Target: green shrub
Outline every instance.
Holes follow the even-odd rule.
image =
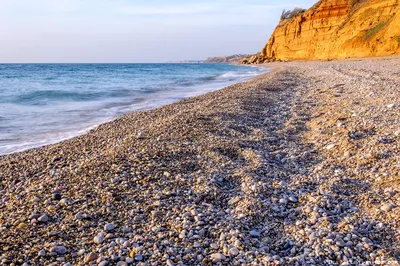
[[[292,10],[286,10],[284,9],[281,16],[281,20],[283,20],[293,18],[305,12],[307,10],[305,9],[299,8],[295,8]]]
[[[371,39],[373,37],[386,26],[387,22],[382,22],[373,26],[369,29],[368,29],[363,38],[366,39],[364,40]]]

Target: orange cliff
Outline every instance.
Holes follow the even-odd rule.
[[[321,0],[310,9],[292,18],[281,20],[259,57],[264,59],[289,60],[317,60],[338,59],[360,57],[388,56],[400,53],[400,0]]]

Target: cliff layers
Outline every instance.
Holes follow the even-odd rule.
[[[386,56],[400,53],[400,0],[321,0],[309,10],[295,17],[281,20],[267,44],[261,52],[261,57],[265,59],[270,58],[285,60],[341,59],[345,58],[358,57]]]

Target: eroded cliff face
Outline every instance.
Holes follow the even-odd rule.
[[[322,0],[304,13],[293,18],[280,21],[269,41],[261,53],[262,58],[271,58],[285,60],[339,59],[357,57],[387,56],[400,53],[400,0]]]

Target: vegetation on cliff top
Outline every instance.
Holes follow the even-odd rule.
[[[281,20],[290,19],[295,17],[305,12],[306,10],[307,9],[298,8],[298,7],[291,10],[283,10],[281,16]]]

